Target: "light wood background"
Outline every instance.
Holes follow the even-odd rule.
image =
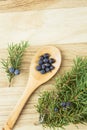
[[[62,43],[60,44],[68,43],[72,43],[87,42],[87,7],[82,7],[78,8],[74,8],[62,9],[57,9],[37,10],[21,12],[16,12],[10,13],[12,12],[6,13],[0,13],[0,48],[7,47],[8,43],[15,42],[19,42],[22,40],[29,40],[31,45],[38,45],[51,44],[55,44]]]
[[[54,44],[59,47],[62,53],[63,60],[61,68],[58,74],[62,74],[66,69],[66,71],[70,69],[72,65],[72,60],[76,55],[87,56],[87,0],[0,0],[0,60],[7,57],[7,51],[6,49],[8,45],[8,43],[15,42],[19,42],[22,40],[29,40],[30,42],[31,47],[27,49],[23,60],[22,69],[21,73],[17,79],[17,76],[14,80],[14,84],[12,88],[8,88],[8,81],[6,76],[0,64],[0,130],[1,128],[8,117],[8,116],[22,94],[26,86],[28,78],[30,62],[33,56],[40,46],[37,45]],[[25,107],[16,125],[15,126],[14,130],[29,130],[29,129],[33,130],[37,129],[39,130],[43,130],[43,129],[40,124],[36,126],[34,123],[38,121],[38,114],[34,106],[35,104],[36,106],[38,98],[39,93],[45,90],[50,90],[54,88],[50,84],[54,82],[54,79],[43,85],[33,94],[28,102]],[[66,130],[78,130],[75,126],[76,125],[70,125],[66,127]],[[87,130],[87,126],[79,125],[78,124],[79,130],[86,130]],[[57,44],[63,44],[61,45],[56,45]],[[38,46],[33,46],[31,45],[36,45]]]
[[[87,0],[0,0],[0,12],[19,11],[33,10],[46,9],[65,8],[81,7],[87,7]]]

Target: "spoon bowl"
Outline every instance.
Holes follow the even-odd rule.
[[[30,76],[32,76],[32,78],[30,79],[36,80],[39,84],[40,85],[46,82],[54,76],[60,67],[61,63],[61,54],[58,48],[57,48],[53,46],[45,46],[45,47],[39,50],[38,51],[31,62],[30,71]],[[38,61],[40,57],[41,56],[45,54],[46,53],[50,54],[50,58],[54,58],[55,59],[55,63],[53,63],[53,66],[56,68],[51,71],[47,73],[43,74],[42,74],[36,70],[36,68]]]
[[[28,82],[25,90],[23,94],[17,104],[14,109],[11,113],[6,123],[5,124],[3,129],[1,130],[13,130],[11,129],[15,126],[14,125],[16,122],[23,108],[31,95],[40,85],[46,82],[54,76],[60,67],[61,63],[61,54],[58,48],[57,48],[53,46],[46,46],[44,47],[38,51],[34,57],[31,62],[30,68],[30,72]],[[46,53],[50,54],[50,57],[55,59],[56,62],[52,64],[54,65],[52,66],[56,67],[50,72],[43,74],[42,74],[36,70],[36,67],[38,63],[38,61],[41,55],[44,55]]]

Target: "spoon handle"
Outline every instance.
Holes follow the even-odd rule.
[[[28,100],[31,95],[37,87],[38,86],[39,86],[37,82],[33,81],[34,82],[31,81],[29,82],[28,82],[27,86],[22,96],[16,105],[9,117],[6,123],[5,124],[4,128],[1,130],[11,130],[16,122],[24,106]]]

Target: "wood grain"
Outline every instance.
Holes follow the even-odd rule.
[[[4,12],[11,11],[9,12],[14,11],[23,11],[27,10],[25,11],[32,10],[47,9],[60,8],[66,8],[81,7],[87,7],[87,1],[85,0],[0,0],[0,12]]]
[[[41,46],[30,46],[26,51],[23,59],[22,70],[21,74],[17,77],[19,78],[16,77],[14,81],[14,87],[8,88],[8,81],[3,69],[2,69],[0,64],[0,128],[2,127],[4,123],[7,119],[9,114],[10,114],[11,110],[12,110],[25,89],[26,84],[28,79],[29,70],[30,62],[32,58],[37,51]],[[33,130],[38,129],[38,130],[42,130],[44,129],[40,126],[42,125],[35,125],[35,122],[36,124],[38,120],[38,116],[39,116],[34,106],[35,105],[37,104],[38,96],[39,98],[39,93],[44,91],[46,90],[51,91],[55,87],[50,84],[54,83],[54,79],[55,80],[53,77],[53,79],[49,81],[36,90],[34,94],[32,95],[30,99],[27,103],[14,129],[15,130],[24,130],[24,129],[28,130],[29,128]],[[56,76],[60,74],[62,74],[66,71],[68,71],[71,67],[73,63],[73,58],[75,58],[77,56],[87,56],[87,44],[85,43],[81,43],[83,44],[73,44],[57,45],[54,46],[58,47],[61,51],[62,55],[62,59],[63,59],[61,67],[59,71]],[[6,58],[7,54],[7,50],[5,49],[0,49],[0,60],[3,56],[3,58]],[[71,124],[65,128],[68,130],[78,130],[78,128]],[[87,126],[85,126],[80,124],[78,125],[79,129],[80,130],[87,130]]]
[[[61,43],[59,44],[70,43],[74,43],[87,42],[87,7],[83,8],[77,8],[59,9],[46,10],[34,11],[17,12],[11,13],[1,13],[0,16],[0,48],[7,47],[8,43],[14,42],[16,43],[21,41],[22,40],[27,40],[29,41],[31,45],[36,45],[51,44],[55,43],[56,44]]]

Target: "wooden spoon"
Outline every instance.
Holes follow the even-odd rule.
[[[6,123],[5,124],[4,128],[1,130],[11,130],[16,122],[24,106],[33,92],[42,84],[46,82],[54,76],[58,70],[61,64],[61,54],[60,52],[56,47],[52,46],[46,46],[44,47],[38,51],[31,62],[30,71],[29,79],[27,85],[27,86],[22,96],[15,107],[8,119]],[[39,59],[40,56],[44,54],[44,53],[48,53],[52,56],[51,57],[55,59],[57,61],[53,64],[55,67],[55,69],[50,72],[49,72],[45,74],[39,74],[41,73],[36,70],[37,63]]]

